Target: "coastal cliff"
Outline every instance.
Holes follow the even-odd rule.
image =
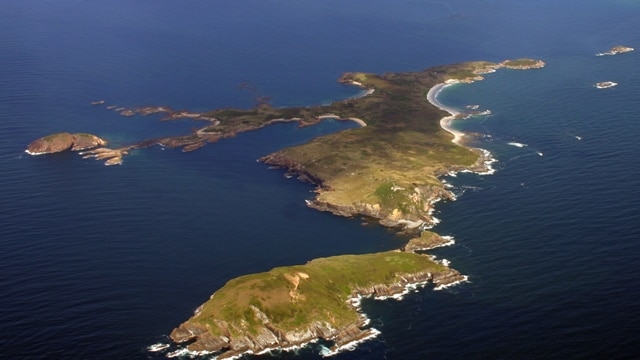
[[[360,310],[359,299],[363,297],[387,298],[404,294],[409,288],[431,282],[437,286],[444,286],[465,280],[464,276],[453,270],[433,261],[426,256],[408,252],[391,251],[382,253],[359,255],[347,255],[316,259],[304,265],[277,268],[265,273],[243,276],[230,281],[195,311],[194,316],[172,331],[170,337],[175,343],[186,343],[186,349],[195,353],[219,353],[218,360],[245,353],[259,353],[272,349],[300,346],[319,339],[333,342],[333,352],[346,344],[375,336],[375,329],[366,328],[367,320]]]

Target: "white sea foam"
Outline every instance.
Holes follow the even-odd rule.
[[[46,154],[46,152],[30,152],[29,150],[25,150],[25,154],[26,153],[30,155],[35,156]]]
[[[186,348],[181,348],[167,354],[166,357],[169,358],[179,357],[183,357],[187,356],[191,358],[204,356],[212,354],[212,352],[206,351],[191,351]]]
[[[477,172],[478,175],[491,175],[495,173],[495,169],[491,166],[498,161],[496,160],[488,150],[482,149],[478,149],[483,153],[483,157],[484,159],[483,164],[486,170],[481,172]]]
[[[170,344],[162,343],[155,343],[157,344],[153,344],[147,347],[147,350],[151,352],[158,352],[168,348],[169,346],[170,348]]]
[[[364,327],[368,326],[371,322],[371,321],[368,317],[363,314],[361,314],[361,317],[362,325],[360,326]]]
[[[485,116],[490,115],[492,114],[491,110],[487,109],[486,110],[479,112],[471,114],[473,116]]]
[[[438,291],[451,287],[455,286],[461,283],[469,281],[468,280],[468,276],[464,275],[462,279],[458,281],[447,284],[443,284],[439,285],[434,288],[434,291]]]
[[[542,156],[543,156],[543,153],[538,151],[537,153],[536,151],[537,155]]]
[[[455,244],[455,238],[452,236],[442,236],[443,239],[447,240],[446,242],[441,245],[437,246],[440,247],[444,247],[451,246]]]
[[[345,344],[341,346],[334,350],[329,349],[324,346],[319,354],[324,357],[329,357],[337,355],[337,354],[346,350],[351,351],[355,350],[359,344],[375,338],[381,334],[381,332],[374,328],[370,328],[372,329],[368,329],[369,335],[362,338]]]
[[[515,142],[509,142],[506,144],[513,146],[522,148],[523,147],[529,146],[526,144]]]

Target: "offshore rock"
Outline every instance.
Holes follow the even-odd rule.
[[[447,245],[452,243],[452,240],[444,238],[436,233],[428,231],[423,231],[419,237],[411,239],[404,247],[404,251],[411,252],[428,250]]]
[[[465,281],[466,277],[457,271],[453,269],[449,269],[449,271],[440,273],[435,273],[432,279],[433,283],[438,286],[442,286],[446,287],[448,285],[454,284],[463,281]]]

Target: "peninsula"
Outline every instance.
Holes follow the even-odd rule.
[[[366,328],[366,317],[358,310],[359,298],[365,296],[384,297],[399,296],[411,288],[431,282],[438,288],[464,281],[466,277],[427,256],[415,252],[449,244],[453,241],[425,230],[435,223],[432,213],[437,200],[454,198],[438,177],[444,174],[460,170],[486,171],[487,152],[463,146],[464,136],[449,127],[450,120],[467,116],[438,104],[435,97],[442,86],[483,80],[483,75],[501,69],[528,69],[544,67],[544,61],[519,59],[495,63],[482,61],[435,67],[416,72],[376,74],[356,72],[343,74],[337,81],[366,89],[366,96],[314,107],[274,108],[264,103],[252,109],[219,109],[204,113],[177,111],[162,106],[131,109],[108,105],[107,109],[129,116],[165,113],[165,121],[186,118],[202,121],[206,124],[190,134],[147,140],[115,149],[96,146],[82,154],[118,164],[129,151],[156,145],[192,151],[205,145],[277,122],[296,121],[302,126],[312,125],[327,117],[357,121],[361,127],[319,137],[305,144],[284,149],[261,158],[261,162],[285,169],[288,173],[316,185],[316,197],[307,201],[309,207],[343,216],[360,216],[377,220],[381,225],[416,235],[402,250],[362,255],[346,255],[314,260],[306,264],[276,268],[264,273],[243,276],[230,281],[195,311],[193,316],[170,333],[173,342],[185,345],[176,350],[200,353],[216,353],[221,358],[301,345],[320,339],[333,342],[336,351],[345,345],[375,336],[375,329]],[[31,154],[54,152],[49,146],[37,147],[33,144],[27,149]],[[41,138],[46,144],[57,136]],[[166,350],[164,343],[152,349]],[[54,151],[73,149],[64,145]]]
[[[479,171],[485,169],[485,154],[479,150],[464,147],[452,142],[452,133],[456,138],[456,142],[462,141],[462,136],[451,130],[447,111],[429,102],[434,100],[428,96],[431,89],[441,84],[482,80],[484,75],[502,68],[513,69],[542,68],[545,64],[541,60],[519,59],[496,63],[481,61],[435,67],[416,72],[376,74],[366,73],[345,73],[337,80],[341,83],[353,85],[368,90],[365,96],[314,107],[276,108],[263,104],[251,109],[220,109],[202,113],[173,110],[165,106],[155,106],[131,109],[111,105],[106,107],[128,116],[164,113],[167,121],[188,118],[205,124],[189,134],[145,140],[113,149],[100,147],[81,152],[83,156],[107,161],[106,165],[119,164],[130,151],[156,145],[191,151],[213,142],[282,121],[297,121],[302,126],[312,125],[327,117],[345,120],[353,120],[365,126],[324,136],[302,145],[282,150],[259,159],[267,164],[283,168],[290,173],[317,186],[317,197],[307,203],[310,207],[344,216],[361,215],[377,219],[385,226],[417,230],[428,226],[433,220],[431,215],[435,201],[452,198],[437,177],[443,174],[464,169]],[[30,154],[43,154],[51,152],[44,146],[35,151],[31,144],[27,150]],[[101,100],[92,104],[98,106],[105,103]]]

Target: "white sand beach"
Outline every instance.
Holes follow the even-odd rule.
[[[450,83],[441,83],[434,86],[428,91],[427,95],[427,99],[431,104],[444,111],[448,112],[450,116],[443,117],[440,121],[441,127],[446,131],[454,135],[453,143],[460,145],[460,140],[464,137],[464,133],[455,130],[450,127],[452,122],[460,112],[453,108],[447,107],[440,103],[437,99],[438,94],[445,88],[455,83],[454,81]]]

